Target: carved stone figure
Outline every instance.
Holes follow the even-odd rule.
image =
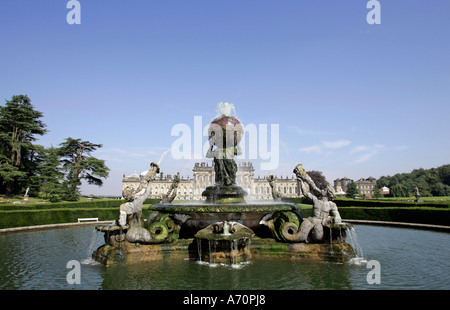
[[[25,192],[24,197],[23,199],[24,203],[29,203],[29,199],[27,198],[29,198],[28,194],[29,190],[29,187],[27,187]]]
[[[206,197],[206,202],[217,202],[223,199],[232,199],[243,200],[243,197],[247,194],[243,189],[236,185],[236,179],[237,165],[233,157],[242,153],[239,143],[244,133],[244,129],[240,121],[234,116],[229,115],[234,109],[233,105],[226,103],[218,103],[217,111],[220,115],[211,121],[208,130],[208,138],[210,146],[206,155],[207,158],[213,158],[215,173],[215,185],[206,188],[202,195]]]
[[[172,183],[167,193],[162,198],[162,203],[171,203],[175,198],[177,194],[177,189],[180,182],[180,179],[178,174],[176,175],[175,175]]]
[[[419,189],[416,185],[416,189],[415,198],[416,196],[415,202],[419,202],[420,200],[420,196]]]
[[[277,201],[281,201],[282,195],[276,189],[276,187],[274,181],[274,176],[272,175],[271,174],[268,178],[269,185],[271,186],[273,200],[279,202]]]
[[[143,178],[138,188],[134,189],[130,187],[125,188],[122,194],[126,202],[120,206],[120,213],[118,223],[119,226],[124,227],[128,224],[130,228],[135,224],[139,224],[143,204],[150,194],[150,189],[149,184],[154,178],[157,173],[159,173],[159,167],[156,163],[152,162],[149,169]]]
[[[308,198],[313,201],[312,216],[307,218],[301,223],[299,233],[295,236],[296,240],[294,241],[302,241],[306,242],[313,241],[321,241],[323,238],[323,225],[329,224],[333,221],[337,224],[341,223],[341,218],[336,204],[331,200],[335,197],[333,188],[329,187],[324,190],[320,190],[311,179],[303,168],[301,164],[298,164],[294,170],[299,184],[300,191]]]

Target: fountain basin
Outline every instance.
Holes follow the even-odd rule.
[[[237,222],[244,225],[255,232],[257,236],[267,234],[267,227],[260,224],[261,219],[267,215],[282,211],[291,211],[296,213],[300,218],[300,208],[293,204],[280,202],[266,202],[264,203],[240,203],[228,204],[206,203],[184,203],[162,204],[155,205],[148,208],[149,211],[157,211],[163,213],[167,213],[185,218],[184,222],[181,226],[180,236],[189,237],[193,237],[199,230],[203,229],[212,224],[225,221],[232,222]]]
[[[223,246],[217,244],[213,255],[209,257],[209,251],[203,251],[203,249],[209,249],[209,245],[206,239],[180,239],[176,243],[166,244],[142,244],[138,246],[125,242],[118,246],[102,245],[93,253],[92,257],[97,261],[107,266],[114,265],[132,264],[142,262],[166,260],[188,260],[208,262],[210,261],[219,262],[223,261],[232,263],[231,259],[237,259],[238,263],[246,260],[269,259],[304,262],[333,262],[344,263],[357,256],[355,250],[348,243],[329,244],[325,243],[319,244],[297,243],[281,243],[269,238],[264,238],[254,237],[249,244],[244,240],[237,246],[247,250],[230,254],[229,244],[223,244],[227,247],[229,254],[223,254],[227,251],[217,251]],[[204,254],[204,257],[199,257],[199,246]]]

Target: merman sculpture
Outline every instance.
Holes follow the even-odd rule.
[[[180,181],[180,178],[178,174],[176,175],[175,175],[171,185],[169,189],[165,195],[162,198],[161,202],[164,203],[171,203],[175,198],[177,194],[177,189],[179,185]]]
[[[127,229],[126,238],[129,242],[148,242],[152,239],[149,230],[144,228],[142,222],[141,217],[143,204],[150,194],[151,190],[149,184],[155,177],[158,172],[159,174],[159,167],[156,163],[152,162],[149,169],[142,179],[139,187],[135,189],[128,187],[123,191],[123,196],[126,202],[120,206],[119,218],[116,225],[123,229]]]
[[[272,196],[274,201],[281,201],[282,197],[281,193],[279,193],[276,189],[275,183],[275,179],[273,175],[271,175],[268,177],[268,181],[272,191]]]
[[[156,163],[152,162],[149,169],[142,179],[137,189],[129,187],[125,188],[122,194],[126,202],[120,206],[120,213],[119,218],[117,222],[119,226],[125,227],[133,222],[133,217],[134,215],[135,221],[140,219],[143,204],[150,194],[151,189],[148,185],[154,178],[157,173],[159,173],[159,167]]]
[[[324,239],[323,226],[331,223],[340,224],[341,222],[341,218],[336,204],[331,200],[335,197],[333,188],[329,187],[324,190],[319,189],[303,168],[299,163],[293,171],[296,175],[301,193],[313,202],[312,216],[304,219],[300,226],[299,232],[293,236],[293,241],[302,242],[308,242],[312,241],[319,242]]]

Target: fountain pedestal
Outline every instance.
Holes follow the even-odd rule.
[[[244,197],[247,195],[247,192],[243,190],[240,186],[234,185],[228,185],[230,186],[222,185],[216,185],[212,186],[209,186],[203,191],[202,196],[206,197],[206,203],[232,204],[233,203],[245,203]]]
[[[207,262],[211,264],[216,264],[216,263],[236,265],[239,263],[247,262],[251,259],[250,241],[255,235],[253,231],[247,227],[239,223],[235,222],[228,223],[227,221],[215,223],[197,232],[195,236],[198,249],[198,260],[202,262]]]

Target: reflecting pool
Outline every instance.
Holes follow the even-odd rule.
[[[450,289],[450,233],[421,230],[363,225],[354,225],[366,261],[375,260],[379,262],[381,267],[380,284],[369,284],[366,277],[370,271],[365,264],[308,263],[285,260],[266,260],[256,259],[240,268],[225,266],[210,267],[187,259],[149,262],[139,264],[107,267],[94,261],[90,257],[93,251],[104,243],[103,234],[95,231],[94,226],[82,226],[34,231],[0,234],[0,289],[126,289],[171,289],[196,290],[200,289],[241,290],[263,289],[267,290],[328,289]],[[81,284],[71,284],[67,283],[67,273],[72,270],[66,267],[70,260],[80,261],[81,267]]]

